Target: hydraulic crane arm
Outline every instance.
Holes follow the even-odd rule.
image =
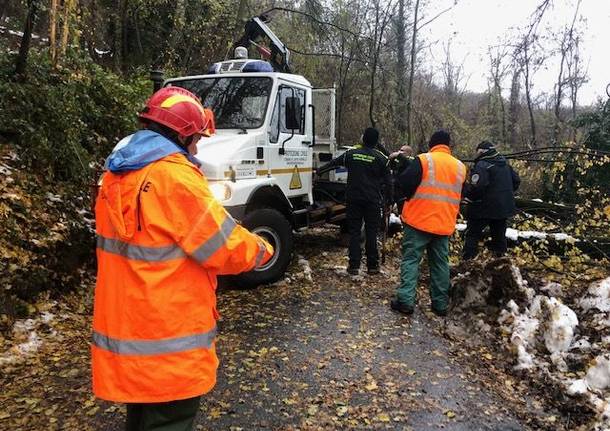
[[[256,46],[260,54],[270,62],[275,71],[285,73],[291,73],[290,62],[290,51],[272,31],[265,23],[270,21],[270,16],[263,14],[258,17],[254,17],[246,23],[244,33],[240,39],[234,44],[233,48],[240,46],[248,48],[252,45]],[[269,48],[264,46],[268,44]]]

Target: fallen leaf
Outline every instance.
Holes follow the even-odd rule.
[[[379,413],[376,418],[380,421],[383,422],[390,422],[390,416],[386,413]]]

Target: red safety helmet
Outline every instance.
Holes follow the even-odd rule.
[[[204,116],[205,116],[207,120],[207,124],[205,129],[203,133],[203,135],[208,137],[214,134],[216,130],[215,125],[215,118],[212,110],[208,108],[204,108]]]
[[[171,129],[183,137],[188,137],[197,134],[210,136],[206,131],[209,127],[209,125],[214,123],[212,111],[206,112],[198,98],[191,92],[183,88],[170,86],[161,89],[156,92],[149,98],[143,111],[139,113],[139,119],[149,120],[163,125]]]

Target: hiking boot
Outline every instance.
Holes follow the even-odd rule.
[[[448,310],[447,308],[441,310],[434,307],[431,307],[431,311],[436,315],[440,317],[443,317],[447,316]]]
[[[368,267],[367,273],[370,275],[376,275],[380,273],[380,268],[377,266],[369,268]]]
[[[414,311],[414,310],[413,306],[410,306],[402,303],[397,299],[395,299],[391,301],[391,309],[400,313],[407,315],[412,315]]]
[[[348,266],[347,273],[351,275],[358,275],[359,273],[359,268],[349,267]]]

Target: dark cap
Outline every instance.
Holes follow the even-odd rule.
[[[365,130],[363,134],[362,139],[362,140],[365,146],[370,147],[375,147],[378,143],[379,137],[379,133],[377,129],[375,128],[370,127],[366,129]]]
[[[451,140],[450,134],[446,131],[441,129],[433,133],[430,139],[429,144],[429,148],[431,148],[437,145],[449,145]]]
[[[493,149],[495,148],[494,144],[488,141],[483,141],[477,145],[476,149],[479,150],[488,150]]]

